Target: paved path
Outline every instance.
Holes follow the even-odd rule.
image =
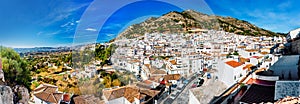
[[[181,92],[174,100],[170,100],[170,95],[167,95],[169,96],[165,98],[160,104],[171,104],[168,102],[174,102],[172,103],[177,104],[176,100],[179,98],[179,99],[183,99],[183,97],[186,99],[187,99],[186,101],[185,99],[186,102],[180,104],[187,104],[188,103],[188,93],[190,91],[188,91],[191,87],[194,82],[198,79],[198,76],[196,77],[191,81],[190,81],[186,87],[184,87],[184,90],[183,88]],[[191,77],[194,75],[191,75],[190,78],[191,80]],[[187,95],[185,96],[181,96],[183,95]]]
[[[198,77],[197,77],[189,83],[183,90],[179,95],[174,101],[173,104],[188,104],[189,100],[189,90],[193,84],[194,82],[198,80]]]

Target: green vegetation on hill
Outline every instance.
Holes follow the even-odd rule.
[[[268,30],[260,28],[257,27],[248,22],[243,20],[239,20],[234,18],[229,17],[223,18],[225,17],[218,17],[218,19],[220,26],[224,31],[234,33],[241,35],[256,36],[278,36],[282,34],[277,34]]]
[[[235,18],[229,17],[224,17],[212,15],[209,15],[198,12],[191,10],[187,10],[182,12],[173,11],[163,15],[161,17],[157,18],[150,18],[145,21],[141,23],[132,25],[120,34],[119,34],[118,38],[125,38],[123,37],[130,39],[143,35],[146,33],[186,33],[190,30],[195,28],[220,30],[221,29],[225,31],[242,35],[259,36],[275,36],[284,35],[279,33],[278,34],[268,30],[261,28],[258,27],[248,22],[243,20],[239,20]]]
[[[108,62],[110,56],[112,55],[117,47],[115,44],[112,44],[107,47],[104,45],[97,44],[95,50],[95,54],[96,60],[102,60],[101,65],[102,66],[106,64],[108,64],[109,60]]]
[[[0,51],[1,57],[3,64],[3,70],[5,78],[6,83],[11,86],[18,85],[23,85],[28,88],[30,87],[31,77],[30,72],[31,66],[26,60],[21,58],[18,53],[13,50],[13,49],[5,47],[0,46]]]

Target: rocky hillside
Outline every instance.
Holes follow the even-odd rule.
[[[138,24],[135,24],[129,27],[118,36],[118,38],[123,37],[129,38],[133,38],[144,34],[145,33],[152,33],[156,32],[161,33],[185,33],[190,31],[188,30],[197,29],[213,29],[217,30],[222,29],[225,31],[234,33],[242,35],[263,36],[272,36],[279,35],[279,34],[260,28],[248,22],[243,20],[239,20],[231,17],[224,17],[204,14],[191,10],[185,10],[187,11],[179,12],[175,12],[177,11],[170,12],[158,18],[150,18],[143,22]]]
[[[13,104],[13,97],[14,95],[12,90],[9,86],[1,85],[0,86],[0,93],[1,91],[0,98],[0,103],[3,104]]]

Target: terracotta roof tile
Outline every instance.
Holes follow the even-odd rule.
[[[259,59],[263,57],[264,56],[252,56],[252,58],[254,58]]]
[[[164,80],[168,80],[166,81],[171,80],[179,80],[181,76],[180,74],[169,74],[164,76]]]
[[[34,92],[44,91],[47,92],[51,92],[49,93],[53,92],[52,93],[56,92],[56,91],[58,87],[53,85],[46,84],[42,84],[39,86],[35,89],[34,88]]]
[[[269,54],[269,52],[264,52],[266,51],[260,53],[263,55]]]
[[[266,102],[264,103],[269,102],[274,102],[275,88],[275,86],[264,86],[260,85],[252,84],[250,87],[245,93],[240,100],[240,102],[249,103],[257,103]]]
[[[240,61],[241,63],[250,62],[250,60],[251,59],[247,58],[240,57]]]
[[[42,92],[34,94],[36,97],[44,101],[52,103],[58,103],[60,101],[63,94],[61,93],[53,93]]]
[[[275,85],[275,81],[268,81],[257,79],[250,78],[246,83],[247,84],[254,84],[266,86],[274,86]]]
[[[243,64],[236,61],[232,60],[233,61],[229,61],[225,62],[226,64],[234,68],[238,67],[242,65]]]
[[[171,60],[170,63],[173,65],[177,65],[177,62],[175,60]]]
[[[144,64],[146,67],[150,69],[150,64]]]
[[[244,69],[242,70],[246,70],[250,71],[252,66],[254,66],[252,64],[248,64],[242,68]]]
[[[106,103],[102,100],[101,100],[98,98],[92,95],[79,95],[81,96],[77,96],[72,99],[74,99],[74,103],[77,104],[104,104]]]
[[[124,91],[124,96],[128,101],[132,103],[133,101],[134,103],[134,98],[140,98],[140,93],[138,88],[136,87],[127,87],[125,93]]]
[[[42,84],[35,89],[34,90],[34,96],[35,96],[40,99],[47,102],[53,103],[57,103],[61,100],[63,93],[58,93],[57,90],[58,89],[57,86],[46,84]]]
[[[160,83],[160,79],[164,77],[165,76],[152,76],[148,79],[155,82]]]
[[[161,92],[159,91],[146,89],[141,89],[140,92],[149,96],[153,97],[157,95],[157,94]]]
[[[244,51],[251,52],[258,52],[258,50],[256,49],[248,49]]]
[[[239,46],[236,48],[246,48],[246,46]]]
[[[153,72],[150,74],[167,74],[164,70],[160,70],[158,69]]]
[[[106,98],[106,99],[111,100],[116,99],[121,97],[125,97],[128,101],[132,103],[133,101],[134,103],[134,98],[140,98],[139,88],[135,86],[126,86],[122,87],[114,89],[108,90],[104,90],[103,93]]]
[[[146,84],[152,84],[152,81],[148,80],[142,81]]]
[[[71,100],[70,97],[70,95],[68,94],[64,94],[63,97],[63,101],[68,102]]]

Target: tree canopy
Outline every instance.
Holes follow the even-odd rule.
[[[5,78],[6,83],[11,86],[18,85],[23,85],[29,88],[31,79],[30,71],[31,67],[25,59],[21,58],[19,54],[12,49],[11,48],[3,47],[1,45],[0,50],[0,54],[2,61],[3,66],[3,70]]]

